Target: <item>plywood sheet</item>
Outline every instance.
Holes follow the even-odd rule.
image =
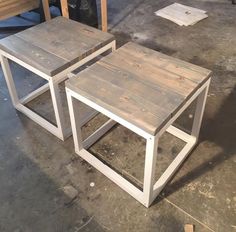
[[[174,3],[174,4],[168,6],[162,9],[155,12],[156,15],[167,19],[181,26],[186,26],[193,25],[200,21],[208,17],[208,16],[206,13],[206,11],[199,9],[183,5],[178,3]]]

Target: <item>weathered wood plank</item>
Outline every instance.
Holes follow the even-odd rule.
[[[47,52],[47,51],[35,46],[20,38],[16,35],[12,35],[1,40],[0,43],[0,49],[1,49],[23,61],[31,65],[41,71],[49,75],[53,75],[58,72],[63,70],[69,66],[68,62],[67,61],[55,56],[50,53]]]
[[[131,42],[129,42],[123,46],[123,50],[118,50],[125,55],[128,53],[136,58],[141,59],[146,62],[153,65],[161,68],[168,71],[179,75],[189,79],[197,83],[201,82],[207,75],[208,78],[211,74],[211,71],[207,69],[198,66],[184,61],[173,57],[171,57],[159,52],[153,52],[153,50],[139,45],[137,45]]]
[[[185,78],[169,72],[142,60],[143,59],[134,59],[132,55],[127,53],[125,56],[121,55],[121,51],[119,51],[115,54],[109,55],[109,58],[105,59],[105,62],[112,64],[117,67],[117,68],[126,72],[131,72],[136,75],[140,78],[149,82],[153,85],[159,85],[168,90],[184,96],[184,97],[188,96],[192,89],[196,87],[195,83]]]
[[[10,53],[18,58],[23,60],[34,67],[44,72],[49,75],[55,75],[66,67],[68,67],[81,60],[99,49],[114,40],[114,36],[74,21],[62,17],[58,17],[54,19],[41,24],[18,33],[13,36],[10,36],[0,41],[1,47],[2,50],[6,50]],[[42,62],[37,63],[37,59],[32,61],[32,55],[28,49],[32,49],[33,53],[35,51],[40,54],[41,59],[43,59],[43,55],[45,60],[50,60],[50,62]],[[18,49],[12,45],[19,43],[24,47]],[[51,61],[54,60],[55,62],[52,66]]]
[[[31,43],[57,56],[67,60],[72,64],[82,59],[88,55],[94,52],[111,41],[113,40],[113,36],[107,33],[104,33],[95,29],[86,26],[80,23],[69,20],[62,17],[57,17],[59,18],[54,19],[49,23],[45,23],[31,28],[26,31],[17,34],[18,36]],[[40,38],[44,38],[43,40]]]
[[[66,19],[62,17],[58,17],[54,20],[56,21],[57,20],[61,22],[63,24],[65,24],[66,28],[63,28],[71,31],[72,30],[78,33],[80,33],[87,36],[92,39],[99,40],[97,41],[103,42],[109,40],[110,43],[114,38],[114,36],[109,33],[105,32],[102,31],[90,26],[71,20]],[[70,21],[70,27],[68,25],[68,21]],[[71,27],[71,29],[69,28]]]
[[[149,82],[149,78],[143,78],[135,74],[128,71],[123,71],[121,66],[120,69],[110,63],[108,63],[103,60],[97,62],[97,65],[92,66],[89,69],[89,75],[93,75],[102,78],[123,89],[129,91],[133,94],[137,94],[141,97],[151,102],[159,107],[164,111],[171,111],[175,110],[176,106],[182,104],[185,98],[183,95],[178,94],[152,82]]]
[[[84,96],[94,102],[107,109],[115,114],[132,123],[142,129],[154,135],[159,127],[164,121],[168,119],[168,114],[156,105],[143,98],[138,95],[135,95],[129,91],[121,88],[111,83],[107,82],[100,78],[94,77],[96,76],[87,75],[87,72],[82,72],[76,80],[77,81],[70,80],[66,85],[73,90],[77,91]]]

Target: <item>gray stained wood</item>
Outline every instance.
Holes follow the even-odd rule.
[[[211,71],[183,61],[168,56],[163,54],[130,42],[125,45],[116,51],[110,54],[80,73],[77,77],[71,79],[66,82],[66,86],[81,95],[94,102],[113,113],[140,128],[154,136],[162,127],[164,123],[172,117],[175,113],[184,103],[211,75]]]
[[[50,76],[53,76],[91,54],[107,44],[113,41],[114,37],[110,34],[91,27],[63,17],[58,17],[23,31],[0,40],[0,49],[10,54]]]

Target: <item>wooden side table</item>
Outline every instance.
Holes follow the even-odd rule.
[[[66,79],[68,74],[79,67],[103,53],[110,50],[115,50],[115,41],[112,35],[74,21],[62,17],[58,17],[51,20],[0,40],[0,57],[3,70],[7,84],[13,104],[16,109],[20,111],[59,138],[63,140],[71,134],[71,128],[66,128],[64,114],[62,109],[61,98],[59,91],[59,84]],[[19,99],[11,72],[8,60],[12,60],[22,66],[48,81],[48,83],[37,89],[24,98]],[[56,126],[31,110],[24,105],[48,90],[50,90],[54,110],[56,119]],[[84,123],[93,116],[90,114],[84,117]]]
[[[66,82],[66,89],[76,153],[92,165],[140,202],[148,208],[150,205],[182,163],[197,142],[209,86],[210,82],[211,71],[165,55],[143,47],[133,43],[129,43],[96,63],[77,76],[79,78],[72,78]],[[143,190],[138,189],[126,179],[116,172],[86,150],[111,128],[116,123],[120,124],[146,139],[146,149]],[[167,169],[157,181],[154,180],[158,142],[160,137],[165,131],[183,140],[186,144]],[[111,119],[89,137],[83,141],[81,135],[81,121],[77,119],[81,112],[77,107],[73,107],[76,101],[81,101],[94,109],[110,118]],[[173,123],[181,114],[196,98],[197,104],[191,133],[189,134],[173,126]]]

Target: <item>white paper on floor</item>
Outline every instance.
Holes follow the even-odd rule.
[[[207,18],[208,16],[206,13],[206,11],[199,9],[176,3],[173,4],[168,6],[162,9],[155,12],[156,15],[167,19],[172,21],[181,26],[187,26],[196,24],[198,22],[203,19]]]

